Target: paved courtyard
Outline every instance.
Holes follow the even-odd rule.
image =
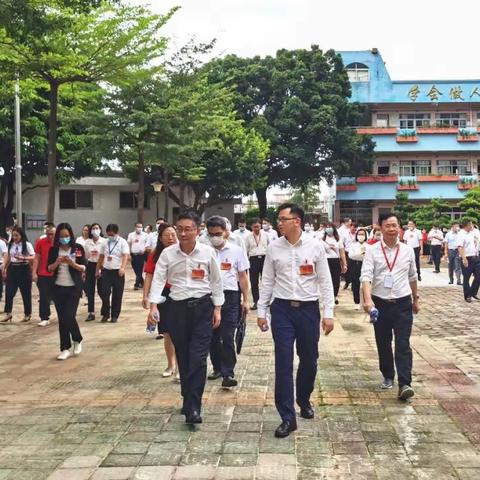
[[[219,380],[208,382],[204,398],[203,425],[187,427],[180,412],[179,385],[173,379],[160,377],[166,365],[162,342],[145,333],[145,314],[140,305],[141,292],[134,292],[129,281],[119,325],[83,322],[87,311],[82,301],[79,316],[84,342],[84,353],[63,363],[54,360],[59,346],[56,320],[46,329],[24,324],[0,325],[0,480],[113,480],[222,479],[226,480],[355,479],[449,479],[478,480],[480,476],[480,303],[464,304],[461,287],[448,286],[444,271],[439,276],[425,270],[420,290],[422,311],[416,318],[413,338],[415,399],[406,405],[396,401],[396,391],[381,392],[378,387],[380,381],[372,329],[365,315],[354,310],[350,291],[341,293],[334,334],[321,339],[320,369],[314,396],[316,419],[299,421],[298,431],[286,439],[274,439],[273,432],[280,422],[273,403],[273,354],[271,333],[263,334],[255,327],[255,317],[250,315],[246,342],[236,370],[240,385],[234,391],[222,391]],[[16,301],[17,322],[22,318]]]

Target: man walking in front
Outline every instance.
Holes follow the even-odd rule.
[[[141,222],[137,222],[135,225],[135,230],[128,235],[127,240],[130,250],[132,267],[136,277],[134,285],[134,291],[143,288],[143,270],[146,259],[146,251],[149,246],[149,235],[143,231],[143,226]]]
[[[463,285],[464,298],[467,303],[472,303],[472,297],[477,297],[477,294],[480,283],[480,260],[478,254],[478,246],[475,233],[473,229],[473,223],[469,220],[462,221],[462,229],[459,233],[457,240],[458,253],[462,263]],[[472,274],[474,278],[471,285],[470,281]]]
[[[417,290],[417,272],[413,248],[399,241],[399,221],[397,216],[391,213],[385,213],[378,218],[382,234],[382,239],[367,250],[362,266],[361,277],[364,299],[364,309],[368,314],[375,306],[379,311],[378,319],[374,324],[375,335],[379,359],[380,370],[384,378],[381,389],[393,389],[396,367],[399,388],[398,395],[399,400],[406,400],[414,395],[414,391],[411,386],[412,358],[412,351],[410,345],[410,339],[413,321],[413,313],[418,313],[419,309]],[[392,350],[392,337],[395,341],[395,362]]]
[[[265,316],[270,307],[272,333],[275,346],[275,403],[283,423],[275,431],[275,437],[286,437],[297,428],[294,403],[293,366],[294,343],[300,360],[296,378],[296,400],[303,418],[310,419],[314,418],[314,411],[310,402],[310,396],[313,390],[317,370],[318,348],[320,333],[320,315],[319,296],[323,301],[324,307],[323,330],[327,336],[333,329],[334,292],[325,252],[323,245],[315,239],[307,239],[302,234],[304,211],[294,204],[287,203],[278,207],[278,225],[282,236],[268,247],[263,273],[261,294],[258,306],[258,326],[264,331],[269,327]]]
[[[169,332],[174,345],[179,369],[183,402],[182,413],[186,418],[185,422],[189,424],[202,423],[201,412],[201,402],[206,380],[207,361],[213,329],[219,327],[221,319],[221,307],[224,302],[223,284],[220,271],[213,248],[197,241],[200,221],[198,216],[193,211],[179,215],[176,226],[179,243],[166,248],[162,252],[156,265],[149,296],[150,305],[149,324],[153,326],[160,320],[157,304],[165,300],[161,295],[166,283],[170,284],[171,313],[170,318],[174,319],[169,325]]]
[[[451,226],[451,230],[446,233],[444,241],[445,249],[444,253],[446,258],[448,258],[449,284],[454,284],[454,272],[456,276],[457,285],[462,285],[461,278],[461,262],[458,250],[458,237],[460,228],[458,223],[454,222]]]

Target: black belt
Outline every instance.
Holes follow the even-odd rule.
[[[172,302],[177,303],[186,303],[187,308],[195,308],[201,304],[205,303],[207,301],[211,301],[211,294],[207,294],[199,298],[191,298],[183,300],[177,301],[176,301],[172,299]]]
[[[240,292],[237,290],[224,290],[224,295],[231,294],[237,294]]]
[[[318,305],[319,301],[318,300],[312,301],[301,301],[282,299],[276,298],[275,301],[285,304],[287,304],[292,307],[297,308],[305,307],[307,306]]]
[[[13,262],[8,265],[10,266],[25,266],[30,264],[27,262]]]
[[[141,256],[145,255],[145,251],[144,253],[133,253],[130,255],[135,256]]]
[[[377,303],[397,304],[407,301],[407,300],[411,300],[411,295],[406,296],[404,297],[393,299],[385,299],[375,296],[372,295],[372,299],[377,306]]]

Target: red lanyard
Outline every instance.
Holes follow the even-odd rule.
[[[390,263],[387,257],[384,247],[383,242],[381,242],[381,246],[382,250],[387,266],[389,269],[390,273],[391,273],[394,267],[398,257],[400,248],[400,245],[397,245],[397,249],[392,265],[390,265]]]

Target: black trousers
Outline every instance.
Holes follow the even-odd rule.
[[[77,342],[81,342],[83,338],[80,332],[79,326],[76,319],[76,315],[80,298],[77,287],[65,287],[54,285],[53,290],[53,294],[55,306],[57,312],[60,338],[60,349],[61,351],[70,349],[72,345],[71,341]]]
[[[412,351],[410,345],[410,339],[413,321],[412,301],[410,296],[400,299],[395,303],[387,302],[376,296],[371,296],[376,307],[379,311],[378,321],[374,325],[375,335],[379,360],[379,366],[383,376],[393,380],[395,376],[395,366],[397,371],[399,388],[406,385],[411,385],[412,359]],[[395,353],[392,352],[392,341],[394,335]]]
[[[2,300],[3,296],[3,276],[0,270],[0,301]]]
[[[249,258],[250,262],[250,268],[249,273],[252,293],[253,301],[256,305],[259,299],[259,283],[262,272],[265,259],[265,256],[252,256]]]
[[[142,287],[144,282],[143,277],[143,270],[146,259],[146,254],[131,254],[131,264],[136,276],[135,285],[137,287]]]
[[[121,311],[125,280],[125,276],[121,277],[118,275],[119,270],[113,270],[103,269],[101,278],[102,282],[101,289],[103,292],[103,299],[101,315],[113,318],[118,318],[121,312]]]
[[[352,289],[354,301],[355,304],[358,305],[360,304],[360,279],[362,264],[364,262],[350,259],[350,264],[349,268],[350,272],[350,277],[352,285]]]
[[[183,409],[187,415],[194,411],[201,412],[201,401],[206,381],[207,363],[207,357],[209,352],[213,328],[212,329],[213,305],[209,295],[200,299],[192,299],[181,301],[171,301],[171,313],[170,318],[174,319],[169,326],[169,332],[175,348],[181,383],[181,392],[183,399]]]
[[[442,246],[440,245],[431,245],[431,253],[433,261],[435,267],[435,271],[440,271],[440,264],[442,253]]]
[[[463,286],[464,298],[466,299],[477,295],[480,283],[480,257],[476,256],[467,257],[468,264],[466,268],[462,262]],[[474,278],[473,281],[470,285],[470,279],[473,274]]]
[[[224,378],[228,376],[234,377],[234,370],[236,363],[235,342],[234,337],[239,318],[239,304],[240,292],[236,291],[225,291],[225,302],[221,310],[221,323],[219,328],[213,330],[213,333],[210,348],[210,358],[215,372],[220,372]]]
[[[420,247],[416,247],[415,249],[414,247],[415,259],[417,273],[417,277],[419,278],[421,277],[420,264],[420,252],[421,248]]]
[[[32,276],[30,264],[19,265],[15,266],[9,265],[7,272],[6,289],[5,313],[11,313],[13,309],[13,299],[19,289],[22,297],[25,315],[32,315]]]
[[[37,283],[37,287],[39,292],[39,315],[41,320],[49,320],[51,313],[50,307],[50,303],[53,297],[53,291],[52,291],[54,283],[53,277],[46,276],[42,276],[38,275]]]
[[[296,401],[299,406],[305,406],[309,404],[311,394],[313,390],[317,371],[318,351],[318,344],[320,336],[320,312],[318,302],[310,302],[299,307],[292,307],[290,301],[275,299],[271,306],[271,326],[275,349],[275,401],[276,407],[283,421],[291,421],[295,420],[293,372],[294,354],[294,343],[299,360],[296,378]]]
[[[97,290],[98,294],[102,301],[102,313],[107,309],[104,307],[105,299],[104,301],[105,296],[102,287],[102,277],[97,279],[95,275],[96,271],[97,263],[95,262],[87,262],[86,270],[85,285],[85,289],[87,297],[88,303],[88,313],[95,313],[95,287]]]
[[[344,251],[347,264],[347,270],[343,277],[345,282],[345,288],[349,286],[352,281],[351,274],[351,261],[350,259],[347,251]]]
[[[328,258],[328,263],[334,290],[334,296],[337,297],[338,295],[340,284],[341,267],[339,258]]]

